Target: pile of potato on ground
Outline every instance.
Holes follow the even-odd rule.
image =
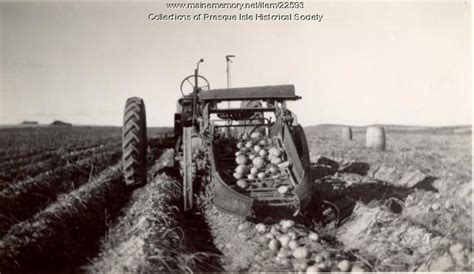
[[[351,271],[354,272],[365,272],[360,266],[352,265],[349,260],[341,258],[339,259],[333,258],[329,252],[323,249],[320,243],[320,238],[318,233],[314,231],[308,231],[296,229],[294,220],[281,220],[280,222],[272,225],[267,225],[260,223],[254,226],[250,223],[246,222],[238,226],[238,231],[241,233],[254,229],[256,230],[257,241],[265,247],[261,254],[257,254],[255,258],[255,262],[262,262],[263,260],[270,259],[278,266],[286,269],[291,268],[296,271],[310,273],[317,273],[334,270],[345,272]]]
[[[262,179],[271,178],[275,179],[280,177],[285,171],[289,164],[285,151],[277,146],[276,140],[265,136],[258,132],[254,132],[250,136],[245,133],[241,141],[237,142],[238,151],[235,153],[237,166],[233,175],[237,180],[237,186],[244,189],[252,186],[248,184],[261,182]],[[278,186],[278,192],[283,194],[291,190],[291,185],[286,184]],[[274,185],[268,185],[268,187],[274,187]],[[266,183],[271,184],[271,182]]]

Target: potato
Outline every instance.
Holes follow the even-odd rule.
[[[250,154],[248,158],[253,161],[253,159],[257,158],[256,157],[254,154]]]
[[[277,257],[280,256],[278,257],[283,257],[288,258],[292,257],[292,251],[289,249],[285,247],[282,247],[277,255]]]
[[[296,240],[290,240],[289,244],[288,242],[288,247],[293,250],[297,248],[299,245]]]
[[[237,151],[235,154],[235,156],[237,156],[242,155],[242,152],[241,151]]]
[[[290,266],[291,263],[289,259],[287,258],[282,257],[278,257],[274,259],[276,260],[275,261],[280,265],[284,267],[286,267]]]
[[[241,164],[237,166],[235,170],[236,173],[239,173],[243,174],[247,172],[247,166],[243,165],[245,164]]]
[[[293,250],[293,257],[296,259],[304,259],[308,257],[309,253],[307,248],[305,247],[298,247]]]
[[[253,166],[250,170],[250,174],[255,175],[258,173],[258,168],[254,166],[254,168]]]
[[[246,142],[245,147],[245,148],[250,149],[253,147],[253,142],[250,140]]]
[[[274,239],[275,237],[275,235],[273,233],[269,232],[265,234],[265,238],[266,237],[270,239]]]
[[[298,260],[294,260],[293,263],[294,270],[300,272],[306,271],[308,264],[306,259],[296,259]]]
[[[278,240],[279,240],[282,247],[288,247],[288,245],[291,239],[290,238],[288,235],[283,235],[279,237],[278,236]]]
[[[240,179],[244,176],[240,173],[233,173],[233,175],[236,179]]]
[[[314,262],[317,264],[321,263],[325,260],[324,259],[321,255],[316,255],[314,258]]]
[[[272,164],[276,164],[277,165],[281,163],[282,162],[281,158],[277,157],[272,157],[270,161]]]
[[[296,233],[293,231],[288,232],[287,234],[290,238],[291,240],[295,240],[296,238]]]
[[[288,161],[284,161],[286,162],[279,163],[278,166],[279,169],[284,169],[288,167],[289,167],[289,163]]]
[[[327,266],[324,262],[323,263],[319,263],[321,264],[316,265],[316,267],[324,271],[325,269],[326,271]]]
[[[257,177],[260,179],[266,178],[265,177],[265,173],[263,172],[259,172],[261,173],[258,173]]]
[[[347,260],[343,260],[341,261],[337,264],[337,268],[343,272],[348,272],[350,270],[351,266],[350,262]]]
[[[310,266],[306,269],[306,273],[310,274],[309,273],[317,274],[321,273],[321,270],[316,266]]]
[[[268,171],[272,174],[276,174],[278,172],[278,168],[276,166],[272,165],[270,165],[268,169]]]
[[[312,241],[318,241],[319,237],[319,236],[318,234],[314,232],[310,232],[308,236],[308,240],[309,239]]]
[[[261,146],[265,146],[267,144],[266,140],[263,139],[261,140],[257,143]]]
[[[242,134],[242,139],[246,140],[250,138],[249,134],[246,132],[244,132],[243,136]]]
[[[248,187],[248,185],[246,181],[241,179],[239,180],[238,180],[236,184],[238,185],[236,186],[240,186],[239,187],[244,189]]]
[[[270,155],[272,155],[276,157],[279,157],[281,153],[281,152],[278,148],[274,147],[272,147],[269,151]]]
[[[262,168],[264,164],[264,160],[260,157],[256,157],[252,162],[256,168]]]
[[[286,194],[289,190],[287,186],[281,186],[276,190],[281,194]]]
[[[292,220],[282,220],[280,223],[282,227],[283,228],[288,229],[294,226],[295,222]]]
[[[246,177],[250,180],[252,180],[256,179],[255,175],[251,174],[250,174]]]
[[[268,150],[262,149],[258,152],[261,157],[263,157],[267,156],[268,152],[266,151]]]
[[[253,149],[256,153],[259,153],[260,152],[262,148],[258,145],[255,145]]]
[[[250,138],[254,139],[258,139],[262,138],[262,136],[260,132],[253,132],[250,136]]]
[[[354,265],[351,269],[351,273],[364,273],[365,271],[364,269],[356,265]]]
[[[274,226],[272,226],[270,230],[270,234],[271,233],[276,236],[280,235],[280,233],[278,229]]]
[[[268,245],[270,250],[276,251],[280,249],[281,246],[279,241],[275,239],[271,239],[273,240],[270,240],[269,245]]]
[[[255,226],[255,227],[257,231],[257,232],[262,233],[264,233],[266,230],[266,226],[264,224],[260,223]]]
[[[323,256],[324,261],[329,261],[330,257],[331,257],[331,253],[329,251],[325,250],[321,251],[319,254],[322,258]]]
[[[247,162],[247,157],[244,155],[240,155],[236,157],[236,163],[240,165],[241,164],[246,164]]]

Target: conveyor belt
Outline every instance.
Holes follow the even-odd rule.
[[[242,179],[249,183],[249,188],[243,189],[236,185],[236,180],[233,176],[234,169],[237,165],[235,162],[235,155],[233,154],[219,154],[220,156],[218,162],[221,175],[231,188],[240,193],[248,196],[254,198],[257,205],[280,206],[294,205],[298,200],[297,196],[291,191],[285,194],[280,194],[277,190],[279,186],[292,186],[292,182],[289,174],[287,170],[276,178],[250,179]]]

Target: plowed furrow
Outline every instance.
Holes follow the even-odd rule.
[[[59,149],[56,148],[52,148],[48,149],[40,150],[30,153],[14,155],[6,155],[0,159],[0,169],[6,169],[12,166],[19,165],[28,162],[32,160],[38,160],[45,159],[42,157],[49,157],[53,154]]]
[[[69,148],[67,149],[63,149],[59,147],[52,149],[44,150],[41,152],[36,153],[30,156],[12,157],[5,161],[0,164],[0,173],[13,169],[17,168],[24,165],[36,162],[37,163],[48,159],[52,157],[63,157],[68,155],[77,153],[102,146],[103,146],[111,142],[95,142],[93,143]]]
[[[64,196],[48,206],[45,210],[38,213],[31,218],[15,225],[10,230],[0,241],[0,272],[55,271],[68,272],[74,271],[79,265],[84,263],[91,251],[105,231],[108,216],[112,213],[117,212],[124,204],[127,199],[127,193],[118,164],[102,172],[97,178]]]
[[[67,150],[89,145],[95,143],[114,142],[120,140],[120,129],[109,127],[72,127],[68,128],[50,127],[40,127],[36,128],[14,128],[2,129],[0,132],[0,146],[2,149],[2,155],[0,155],[0,163],[7,161],[28,157],[43,153],[46,151],[53,151],[57,149],[62,148]]]
[[[85,159],[94,155],[94,154],[98,154],[113,150],[119,149],[120,143],[113,143],[108,145],[97,145],[64,154],[57,154],[55,153],[45,160],[41,161],[33,161],[28,164],[0,172],[0,190],[6,186],[1,184],[2,181],[7,182],[13,182],[22,180],[27,178],[32,177],[52,169],[61,167],[71,163]]]
[[[166,150],[149,172],[148,183],[144,188],[135,191],[131,198],[129,206],[123,209],[123,215],[108,229],[107,237],[102,240],[102,251],[92,264],[84,268],[93,273],[144,273],[218,271],[222,269],[218,263],[211,237],[202,214],[185,214],[182,210],[182,184],[178,177],[178,171],[174,166],[174,150]],[[153,178],[151,175],[159,171],[163,172]]]
[[[100,154],[84,160],[58,168],[50,172],[45,173],[31,179],[10,185],[0,192],[0,235],[4,235],[10,226],[31,216],[56,199],[59,194],[68,192],[89,181],[91,175],[98,172],[115,163],[120,159],[121,151],[117,148],[116,150]]]

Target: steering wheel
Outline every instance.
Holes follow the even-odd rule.
[[[185,94],[189,94],[193,92],[194,90],[195,85],[194,80],[195,75],[191,75],[184,78],[180,85],[180,90],[184,98]],[[207,90],[211,89],[210,88],[210,84],[209,82],[204,76],[198,75],[198,89]],[[202,80],[204,83],[204,85],[199,84],[199,80]],[[190,92],[184,92],[189,90],[190,88]]]

